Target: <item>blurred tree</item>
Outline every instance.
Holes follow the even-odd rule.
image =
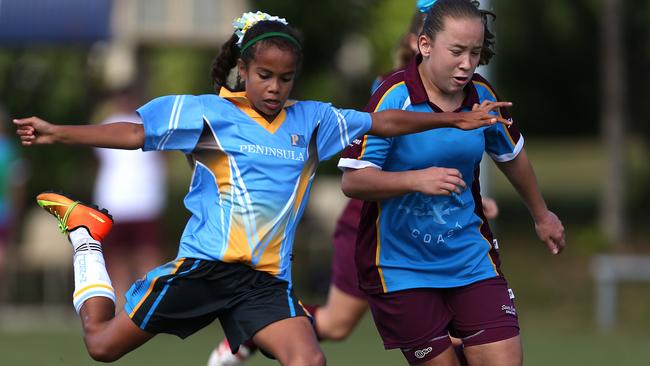
[[[650,84],[650,71],[648,67],[650,63],[650,0],[640,0],[636,1],[623,1],[625,20],[623,24],[626,49],[627,84],[628,88],[627,99],[627,127],[630,135],[635,138],[634,142],[642,142],[642,170],[637,173],[633,171],[629,172],[628,179],[632,194],[628,194],[626,203],[630,210],[629,218],[632,226],[645,227],[650,226],[650,217],[647,213],[650,202],[650,192],[647,188],[650,184],[650,168],[646,162],[650,154],[650,125],[646,108],[646,104],[650,97],[650,89],[646,86]]]
[[[626,226],[624,205],[626,162],[624,158],[625,138],[625,98],[627,90],[627,85],[625,77],[625,48],[622,36],[624,17],[622,4],[620,0],[605,0],[603,4],[601,40],[602,115],[601,120],[601,128],[602,140],[605,147],[607,159],[601,196],[600,216],[601,226],[604,230],[609,244],[613,247],[619,247],[626,242]]]
[[[95,98],[92,86],[94,80],[86,71],[87,48],[83,47],[43,47],[0,49],[0,96],[13,117],[21,117],[37,115],[50,120],[74,124],[87,122],[87,117]],[[90,186],[84,182],[91,181],[93,173],[83,168],[89,164],[92,154],[81,154],[73,148],[56,146],[50,149],[45,155],[40,148],[25,149],[24,154],[33,167],[32,176],[28,183],[26,199],[32,200],[32,193],[38,190],[63,187],[72,191],[79,192],[82,197],[90,197]]]
[[[494,26],[497,33],[497,49],[495,77],[502,98],[514,101],[513,114],[528,135],[566,136],[571,135],[585,135],[596,136],[598,132],[598,115],[599,85],[597,81],[599,52],[598,37],[598,13],[593,0],[578,0],[574,1],[550,0],[517,1],[493,0],[497,16]]]

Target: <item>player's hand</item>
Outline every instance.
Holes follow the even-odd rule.
[[[471,111],[482,111],[486,113],[490,113],[496,109],[503,107],[508,107],[512,106],[512,103],[507,101],[501,102],[497,102],[486,100],[479,104],[474,104]],[[493,114],[493,117],[497,118],[497,122],[501,123],[508,127],[512,124],[513,121],[507,120],[499,115],[495,116]]]
[[[448,168],[431,167],[424,169],[412,171],[414,185],[414,191],[429,195],[450,195],[454,193],[460,194],[466,187],[466,183],[463,181],[461,172],[456,169]]]
[[[507,126],[511,126],[512,122],[507,120],[502,117],[496,115],[490,114],[491,111],[503,107],[508,107],[512,106],[512,102],[503,102],[485,101],[480,104],[474,104],[471,112],[464,112],[459,114],[461,118],[456,123],[456,127],[464,130],[468,130],[491,125],[497,123],[502,123]]]
[[[14,119],[13,122],[16,126],[16,134],[20,137],[22,145],[27,146],[42,144],[51,144],[55,142],[54,131],[56,127],[48,122],[37,117],[28,117],[30,118],[18,119]]]
[[[536,232],[540,240],[545,243],[551,253],[558,254],[563,250],[566,244],[565,241],[565,229],[558,217],[551,211],[547,210],[543,216],[535,221],[535,226]]]
[[[498,216],[499,212],[499,209],[497,204],[495,200],[489,197],[482,197],[482,202],[483,212],[486,218],[490,220],[494,219]]]

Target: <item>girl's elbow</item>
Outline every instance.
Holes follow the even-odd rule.
[[[341,188],[344,195],[350,198],[358,198],[358,192],[355,188],[355,185],[351,182],[350,178],[346,176],[346,173],[344,173],[341,182]]]

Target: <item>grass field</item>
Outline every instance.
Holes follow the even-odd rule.
[[[568,250],[559,257],[550,256],[541,245],[535,241],[528,227],[519,231],[509,231],[500,236],[503,268],[515,293],[522,328],[526,365],[598,365],[634,366],[647,364],[650,359],[650,334],[647,330],[650,320],[650,283],[623,284],[620,289],[618,325],[612,332],[600,332],[595,329],[593,302],[593,284],[589,272],[590,254],[580,250]],[[78,323],[70,304],[64,311],[71,320],[57,326],[55,314],[45,326],[36,325],[30,329],[0,330],[0,345],[1,365],[94,365],[85,352]],[[215,323],[184,341],[172,336],[161,335],[115,364],[117,365],[203,365],[211,348],[222,336],[219,324]],[[371,319],[367,316],[349,339],[340,343],[324,343],[323,347],[328,358],[328,365],[403,365],[402,355],[397,351],[384,351]],[[275,363],[258,354],[248,365],[271,365]]]
[[[533,320],[522,322],[526,365],[598,365],[635,366],[647,364],[650,357],[650,335],[619,332],[608,334],[584,333],[573,330],[567,330],[560,324],[548,323],[542,326]],[[51,365],[89,365],[96,364],[85,354],[79,329],[67,329],[59,331],[51,331],[0,333],[0,351],[2,355],[2,365],[12,366]],[[208,354],[216,339],[221,339],[220,328],[216,324],[207,328],[184,341],[172,336],[161,335],[114,364],[123,366],[158,365],[204,365]],[[330,365],[403,365],[402,356],[398,351],[384,351],[380,344],[371,319],[367,316],[354,334],[346,342],[322,344]],[[271,365],[276,363],[257,354],[247,365]]]

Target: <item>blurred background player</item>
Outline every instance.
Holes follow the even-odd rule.
[[[26,166],[17,149],[13,136],[9,137],[6,133],[8,126],[10,122],[9,115],[4,106],[0,105],[0,301],[3,301],[5,285],[4,284],[8,247],[16,242],[19,231],[19,222],[24,206],[23,201],[26,176]]]
[[[92,200],[103,207],[109,207],[116,218],[111,234],[106,237],[104,251],[107,268],[111,276],[116,294],[116,309],[120,309],[124,300],[123,295],[131,283],[162,262],[163,254],[161,235],[161,216],[166,201],[167,187],[167,174],[165,158],[162,152],[157,151],[144,153],[141,151],[95,148],[98,164]],[[133,83],[119,89],[113,90],[105,102],[99,106],[95,119],[104,124],[122,121],[142,123],[141,118],[135,111],[143,102],[142,91],[138,84]]]
[[[332,239],[333,251],[330,284],[325,304],[304,304],[314,318],[316,333],[321,341],[343,341],[350,335],[366,312],[368,308],[366,296],[359,288],[354,255],[357,232],[363,201],[354,199],[350,199],[339,216]],[[377,77],[373,83],[371,90],[373,93],[385,78],[404,68],[418,52],[418,46],[417,41],[423,25],[426,11],[431,2],[421,2],[417,4],[418,8],[413,14],[406,33],[400,38],[395,51],[395,69]],[[236,354],[232,353],[227,339],[223,339],[212,351],[208,360],[207,366],[234,366],[243,364],[246,360],[255,354],[257,347],[250,341],[244,343]],[[482,197],[483,210],[486,217],[491,220],[498,216],[498,206],[495,200],[489,197]],[[458,347],[457,351],[462,363],[462,349],[460,340],[453,338],[454,345]]]

